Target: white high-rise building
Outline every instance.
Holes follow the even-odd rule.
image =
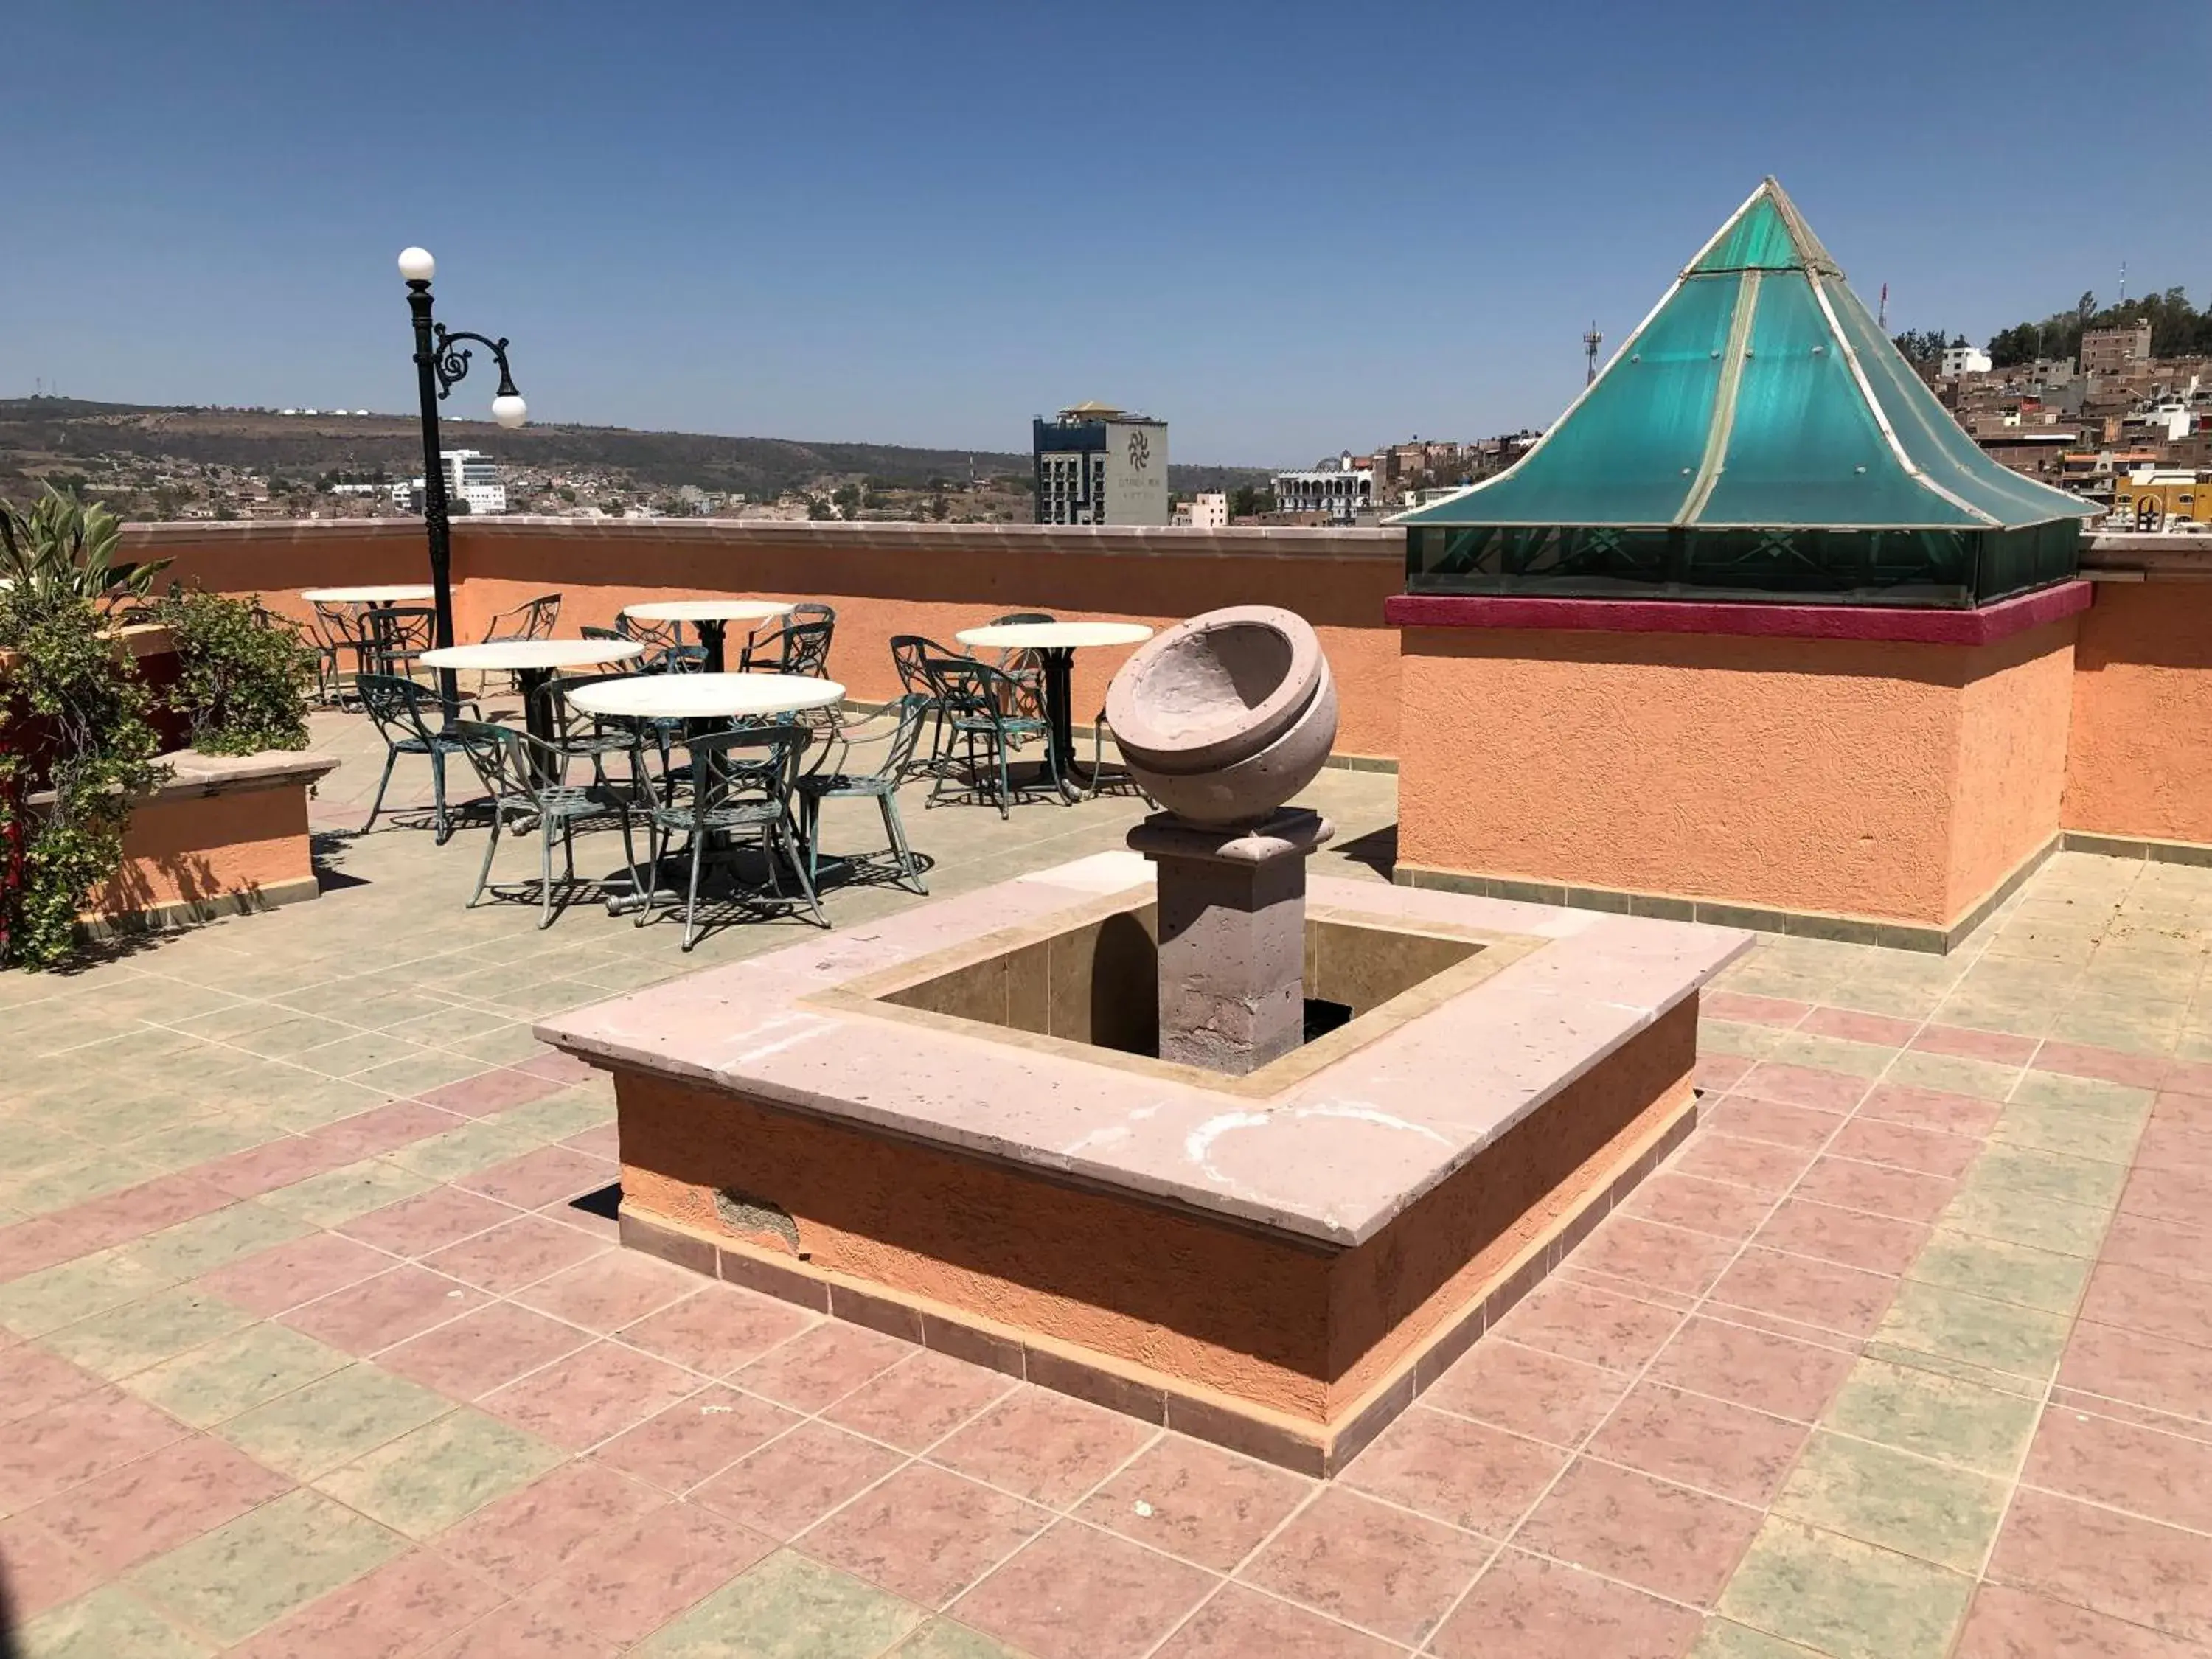
[[[471,514],[503,514],[507,510],[507,495],[496,464],[485,453],[466,448],[441,453],[449,501],[466,501]]]
[[[441,457],[450,511],[471,515],[505,514],[508,509],[507,495],[496,464],[484,453],[469,449],[442,452]],[[417,513],[424,511],[425,487],[423,478],[419,476],[404,484],[395,483],[391,489],[395,507]]]

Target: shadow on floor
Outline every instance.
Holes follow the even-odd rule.
[[[1344,858],[1368,867],[1387,881],[1391,879],[1396,861],[1398,847],[1398,828],[1395,823],[1337,844],[1334,850]]]
[[[580,1195],[569,1200],[568,1207],[608,1220],[617,1220],[622,1191],[620,1184],[617,1182]],[[4,1653],[0,1653],[0,1659],[6,1659]]]

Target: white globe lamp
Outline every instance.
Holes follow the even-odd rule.
[[[399,271],[404,281],[428,283],[434,279],[435,269],[434,259],[428,251],[419,246],[409,246],[399,254],[398,260]]]

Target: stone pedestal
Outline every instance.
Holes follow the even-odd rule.
[[[1255,825],[1197,827],[1170,813],[1156,814],[1128,833],[1128,845],[1158,866],[1159,1058],[1234,1076],[1248,1074],[1299,1047],[1303,1040],[1306,860],[1334,835],[1333,824],[1311,810],[1285,808]]]

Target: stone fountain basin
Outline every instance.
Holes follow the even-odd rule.
[[[1698,987],[1751,943],[1736,931],[1322,878],[1310,884],[1310,915],[1372,937],[1401,932],[1428,963],[1367,969],[1372,1006],[1348,1024],[1243,1078],[1165,1063],[1097,1029],[1097,1011],[1117,1007],[1092,930],[1127,927],[1153,902],[1153,871],[1134,853],[1101,854],[545,1020],[540,1037],[616,1074],[626,1242],[699,1268],[1317,1474],[1339,1467],[1688,1130]],[[1034,996],[1086,998],[1093,1014],[1069,1021],[1016,1006]]]

